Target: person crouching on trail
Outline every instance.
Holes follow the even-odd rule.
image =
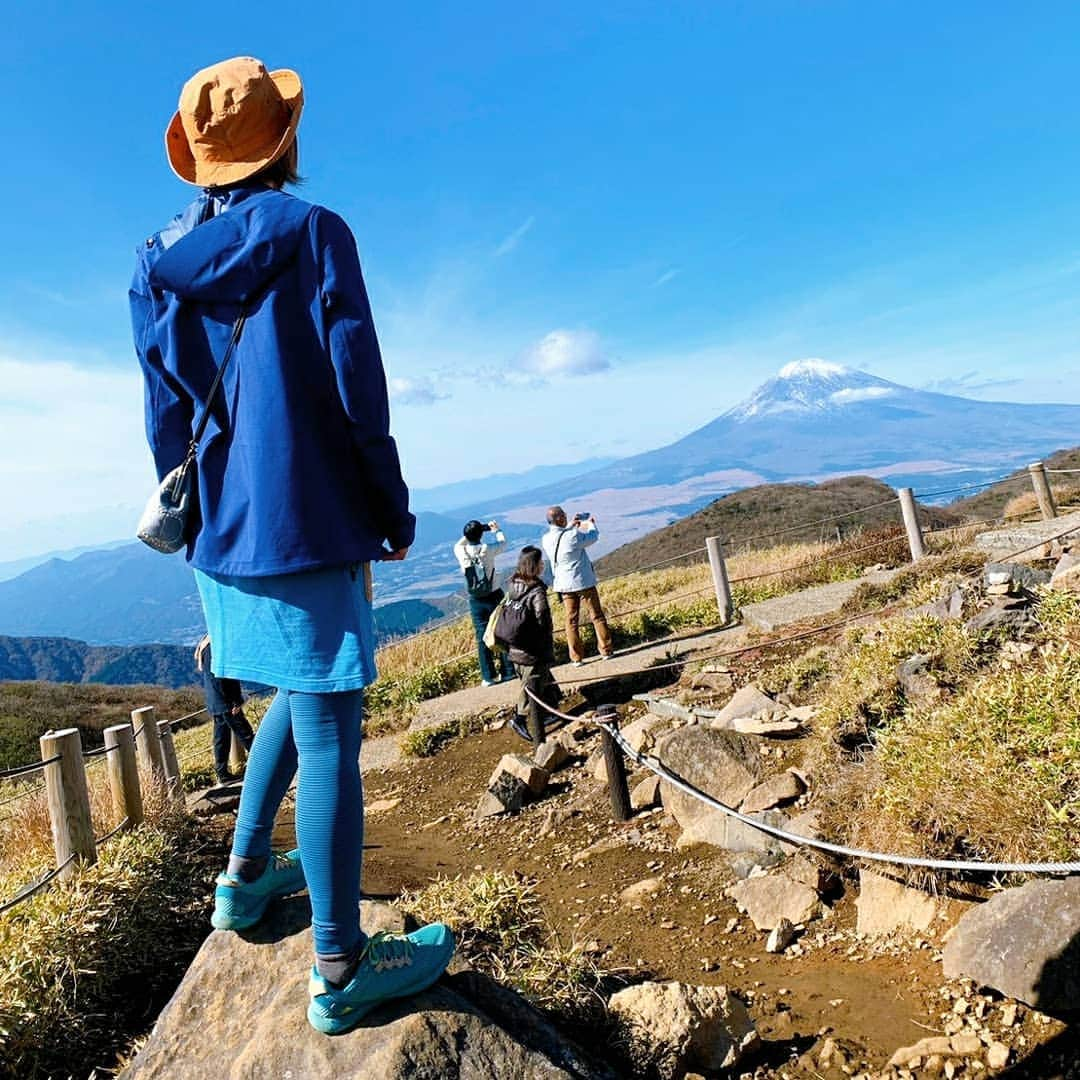
[[[206,708],[213,721],[213,752],[215,773],[219,784],[233,783],[239,777],[229,772],[229,759],[231,735],[235,734],[245,751],[249,753],[255,736],[243,710],[243,692],[239,680],[214,675],[211,668],[212,654],[209,635],[205,635],[196,646],[194,655],[196,670],[202,674]]]
[[[548,530],[542,538],[542,545],[552,569],[553,588],[563,602],[568,650],[573,666],[581,666],[585,656],[578,628],[581,609],[583,605],[594,627],[601,659],[608,659],[613,653],[611,634],[600,602],[595,571],[585,549],[599,540],[599,529],[591,515],[578,515],[568,524],[566,513],[561,506],[552,506],[547,512]]]
[[[497,673],[495,658],[483,639],[489,619],[503,597],[503,592],[497,585],[495,557],[505,549],[506,540],[496,521],[485,523],[472,519],[464,527],[462,538],[455,544],[454,553],[465,576],[467,597],[477,645],[482,682],[487,687],[514,678],[514,666],[504,653],[499,654]],[[483,543],[483,535],[487,532],[494,532],[495,543]]]
[[[495,626],[495,639],[505,645],[517,671],[522,687],[517,706],[518,724],[524,719],[532,742],[538,746],[545,740],[546,712],[529,693],[554,708],[561,698],[561,692],[552,674],[554,655],[552,617],[547,599],[547,589],[541,578],[544,568],[543,552],[533,546],[525,546],[520,554],[516,570],[510,580],[508,595]]]
[[[359,762],[363,720],[363,688],[376,680],[370,562],[403,560],[414,540],[415,526],[390,424],[387,382],[353,234],[341,216],[283,191],[298,181],[297,130],[305,100],[299,75],[244,56],[214,64],[188,79],[164,138],[169,161],[178,178],[200,189],[198,197],[167,226],[140,243],[130,299],[136,351],[144,375],[147,435],[160,481],[195,453],[198,516],[188,537],[187,559],[193,568],[219,675],[270,685],[278,690],[255,734],[243,785],[227,868],[217,877],[212,925],[219,931],[243,931],[259,922],[274,899],[308,889],[315,959],[307,981],[308,1021],[320,1033],[349,1031],[382,1002],[418,993],[440,978],[455,951],[452,931],[438,922],[407,933],[365,933],[359,924],[364,802]],[[279,806],[296,777],[296,849],[275,855],[270,844]],[[247,1016],[255,1004],[237,995],[237,1009]],[[192,442],[205,412],[209,419],[202,440]]]

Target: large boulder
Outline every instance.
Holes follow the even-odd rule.
[[[1056,591],[1063,591],[1080,592],[1080,554],[1064,553],[1056,565],[1050,580],[1050,588]]]
[[[761,778],[762,767],[757,741],[750,737],[695,725],[677,729],[664,736],[657,744],[656,755],[668,768],[682,779],[727,806],[738,807]],[[691,839],[725,847],[728,831],[727,816],[665,781],[661,786],[663,804]]]
[[[806,785],[798,775],[789,770],[772,776],[756,786],[747,794],[742,806],[743,812],[748,813],[762,811],[787,804],[802,796],[807,790]]]
[[[519,1077],[541,1080],[613,1077],[605,1067],[592,1063],[518,996],[470,970],[445,977],[428,992],[375,1009],[350,1033],[330,1039],[309,1027],[305,1015],[312,948],[306,898],[297,898],[280,905],[258,929],[243,935],[215,931],[206,941],[143,1047],[122,1075],[127,1080],[170,1080],[174,1078],[248,1080],[266,1077],[336,1077],[345,1080],[371,1080]],[[386,906],[363,903],[362,920],[366,929],[401,929],[402,917]]]
[[[644,1051],[643,1055],[662,1077],[682,1077],[691,1069],[705,1070],[710,1073],[736,1065],[744,1055],[759,1046],[759,1037],[744,1004],[725,987],[694,986],[676,982],[647,982],[619,991],[609,1001],[610,1013],[620,1019]]]
[[[966,977],[1048,1013],[1069,1013],[1080,1009],[1080,878],[1035,881],[996,894],[988,901],[970,910],[959,920],[944,950],[944,970],[947,978]]]
[[[505,754],[498,763],[488,783],[489,790],[495,790],[503,775],[515,777],[522,782],[532,795],[540,795],[549,781],[549,772],[527,756],[518,754]]]

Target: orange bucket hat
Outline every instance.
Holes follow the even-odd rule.
[[[287,69],[269,72],[261,61],[250,57],[239,57],[219,62],[196,73],[183,85],[178,110],[166,129],[165,142],[171,169],[185,182],[205,187],[230,185],[247,179],[281,158],[294,142],[303,106],[303,87],[298,73]]]

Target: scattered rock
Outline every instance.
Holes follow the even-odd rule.
[[[620,902],[627,906],[638,904],[660,891],[663,887],[663,880],[658,877],[651,877],[637,882],[623,889],[619,895]]]
[[[988,592],[992,589],[1006,586],[1006,593],[1018,593],[1025,589],[1033,589],[1051,581],[1050,571],[1039,570],[1021,563],[1005,563],[991,562],[985,566],[984,579]]]
[[[176,1077],[339,1077],[343,1080],[402,1080],[406,1077],[516,1076],[532,1080],[611,1079],[608,1068],[592,1062],[520,997],[468,969],[446,977],[425,993],[382,1006],[351,1033],[330,1039],[312,1030],[306,1019],[306,983],[311,964],[310,908],[305,897],[277,903],[257,930],[246,934],[210,933],[147,1041],[123,1074],[128,1080],[171,1080]],[[364,901],[360,917],[368,933],[381,929],[401,931],[405,921],[395,910]]]
[[[1059,560],[1050,579],[1050,588],[1056,591],[1063,591],[1080,592],[1080,554],[1064,553]]]
[[[584,862],[598,854],[617,849],[625,845],[625,839],[618,837],[611,837],[597,842],[578,852],[574,855],[572,861],[576,864]]]
[[[994,1069],[1001,1069],[1007,1066],[1010,1056],[1010,1048],[1005,1044],[994,1040],[987,1048],[986,1063],[989,1068]]]
[[[795,925],[785,917],[781,917],[770,933],[765,946],[765,952],[773,954],[782,953],[792,942],[796,935]]]
[[[598,730],[593,723],[584,719],[577,719],[563,727],[555,734],[554,738],[564,745],[564,746],[572,756],[582,752],[580,744],[598,735]]]
[[[821,866],[803,854],[798,854],[783,864],[783,874],[790,879],[805,885],[820,895],[828,886],[831,875]]]
[[[234,812],[239,806],[242,783],[236,782],[217,786],[189,795],[187,803],[189,811],[197,816],[205,817]]]
[[[966,977],[1050,1014],[1075,1010],[1080,992],[1080,880],[1076,878],[1035,881],[1004,891],[968,911],[959,921],[944,950],[944,971],[948,978]]]
[[[781,717],[775,719],[765,716],[750,718],[740,718],[731,722],[731,730],[746,735],[773,737],[780,737],[801,733],[802,725],[797,720]]]
[[[523,781],[515,775],[500,770],[480,800],[475,815],[478,819],[504,813],[517,813],[523,806],[529,790]]]
[[[596,779],[605,784],[607,783],[607,768],[606,759],[602,750],[598,748],[590,755],[585,764],[586,771]]]
[[[540,767],[531,759],[523,755],[515,754],[506,754],[500,760],[489,781],[488,788],[494,790],[502,775],[509,775],[520,780],[533,795],[541,794],[549,781],[549,772]]]
[[[365,803],[364,808],[364,816],[387,812],[394,809],[401,803],[401,797],[394,797],[375,800]]]
[[[780,873],[771,873],[763,876],[755,876],[736,883],[727,890],[727,894],[731,897],[740,909],[746,912],[758,930],[773,930],[784,918],[795,924],[803,924],[819,916],[823,910],[818,893],[803,883],[794,881]]]
[[[988,607],[978,613],[965,624],[967,630],[970,634],[977,635],[984,633],[1000,633],[1006,636],[1021,634],[1035,624],[1035,620],[1029,603],[1025,599],[998,598]]]
[[[684,676],[683,681],[691,690],[706,691],[713,693],[723,693],[729,691],[733,688],[733,675],[730,670],[722,669],[714,665],[708,665],[702,669]]]
[[[570,752],[562,742],[554,738],[548,738],[534,751],[534,760],[538,768],[550,775],[562,766],[570,758]]]
[[[783,706],[778,705],[776,701],[753,684],[749,684],[736,692],[726,706],[713,717],[710,725],[719,730],[733,728],[735,720],[752,719],[780,719],[784,714],[785,710]]]
[[[778,864],[783,861],[783,855],[778,852],[767,852],[755,851],[733,853],[727,862],[737,880],[743,880],[749,877],[755,870],[767,869]]]
[[[930,656],[923,654],[917,654],[899,664],[896,670],[897,679],[908,702],[922,704],[931,703],[941,697],[941,689],[936,680],[929,672]]]
[[[789,770],[771,777],[752,789],[744,799],[741,809],[747,814],[773,808],[793,801],[802,795],[807,789],[801,778]]]
[[[640,753],[648,752],[654,744],[657,730],[665,726],[665,721],[661,718],[651,714],[647,714],[635,720],[621,729],[621,735],[634,751]]]
[[[897,1068],[919,1067],[915,1064],[935,1055],[943,1059],[973,1056],[982,1052],[982,1043],[976,1034],[967,1033],[950,1036],[933,1036],[925,1038],[910,1046],[898,1049],[890,1059],[889,1064]]]
[[[759,1045],[757,1032],[744,1004],[724,987],[692,986],[676,982],[647,982],[620,991],[612,996],[609,1003],[610,1012],[621,1019],[640,1040],[650,1047],[658,1062],[660,1075],[666,1077],[683,1076],[689,1069],[696,1068],[708,1073],[736,1065],[744,1055]]]
[[[950,595],[912,609],[908,613],[908,618],[913,618],[921,616],[929,616],[940,621],[958,620],[962,615],[964,598],[961,590],[957,588],[952,591]]]
[[[653,807],[660,804],[660,778],[655,775],[650,775],[636,784],[630,793],[631,808],[636,811]]]
[[[900,929],[928,931],[937,920],[946,918],[958,903],[936,897],[881,874],[860,870],[860,886],[857,901],[857,933],[872,937],[886,936]]]

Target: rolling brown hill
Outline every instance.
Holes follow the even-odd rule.
[[[897,504],[879,505],[895,499],[895,490],[878,479],[855,475],[814,484],[791,483],[759,485],[726,495],[691,515],[625,545],[597,560],[597,568],[605,578],[630,572],[704,546],[707,536],[723,536],[729,552],[747,548],[767,547],[786,542],[807,542],[848,537],[866,528],[902,523]],[[924,526],[939,527],[954,524],[961,519],[952,508],[919,505]],[[850,515],[838,521],[819,521],[839,514]],[[687,563],[705,558],[703,554],[687,559]],[[769,535],[788,529],[778,536]]]
[[[1032,486],[1026,466],[1010,474],[1014,479],[950,504],[950,508],[966,518],[976,519],[993,518],[1001,515],[1007,503],[1018,495],[1032,493]],[[1080,447],[1056,451],[1043,459],[1047,469],[1080,469]],[[1051,487],[1059,496],[1080,484],[1080,474],[1069,476],[1049,476]]]

